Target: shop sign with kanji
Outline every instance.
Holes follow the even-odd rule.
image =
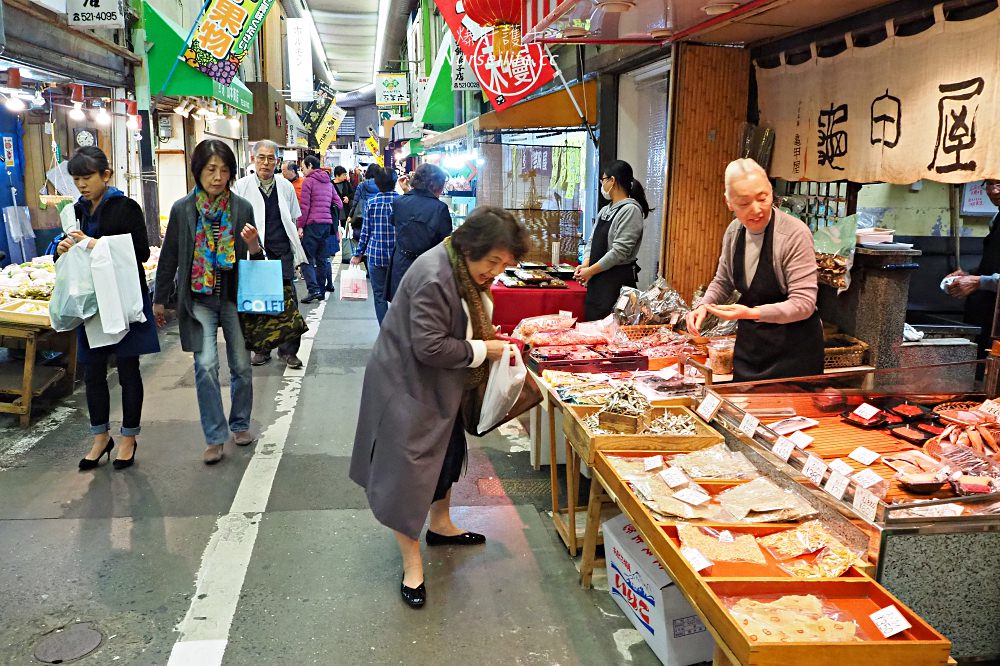
[[[379,73],[376,77],[375,87],[376,89],[376,106],[404,106],[409,104],[409,94],[407,76],[405,73]]]
[[[869,47],[854,47],[829,58],[812,58],[803,64],[756,69],[761,123],[774,129],[775,140],[770,175],[788,180],[878,182],[909,184],[924,179],[948,183],[965,183],[988,178],[1000,178],[1000,145],[993,138],[1000,135],[1000,60],[1000,11],[965,21],[945,21],[938,4],[935,8],[936,25],[916,35],[888,39]]]
[[[457,43],[453,43],[451,49],[452,91],[470,91],[477,92],[481,90],[480,84],[468,63],[465,56],[460,47]]]
[[[533,92],[553,80],[556,70],[545,47],[539,44],[522,44],[520,51],[514,55],[501,57],[494,52],[494,28],[480,26],[465,13],[461,0],[434,0],[473,73],[495,110],[500,111],[524,99]]]
[[[125,13],[122,6],[122,0],[67,0],[66,5],[67,23],[72,26],[84,28],[100,28],[107,29],[112,28],[125,29]]]
[[[231,84],[275,0],[210,0],[200,16],[188,47],[183,54],[184,62],[222,84],[227,86]]]

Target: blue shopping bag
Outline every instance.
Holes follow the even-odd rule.
[[[281,260],[240,260],[238,266],[238,293],[237,298],[238,312],[243,313],[277,315],[284,312],[284,293]]]

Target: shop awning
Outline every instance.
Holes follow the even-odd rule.
[[[449,127],[454,126],[454,93],[452,89],[452,71],[450,59],[450,40],[444,40],[439,49],[425,95],[425,102],[414,118],[414,123],[426,126]]]
[[[400,156],[401,159],[406,159],[413,156],[422,154],[424,150],[422,142],[420,139],[412,139],[402,146]]]
[[[184,96],[212,98],[243,113],[253,113],[253,95],[245,85],[237,78],[227,87],[184,63],[176,60],[184,45],[186,34],[175,24],[161,14],[146,1],[143,5],[145,19],[146,41],[151,44],[147,52],[147,67],[151,95]],[[173,75],[167,80],[173,68]]]
[[[493,111],[482,115],[462,125],[424,139],[423,144],[425,149],[442,146],[448,143],[465,139],[469,135],[470,129],[474,133],[499,130],[539,130],[543,129],[581,127],[581,120],[565,88],[561,88],[522,102],[499,112]],[[597,82],[593,80],[571,86],[570,90],[578,105],[585,110],[587,122],[591,125],[597,125]]]

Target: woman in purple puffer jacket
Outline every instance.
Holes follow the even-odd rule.
[[[328,259],[327,242],[333,228],[334,218],[331,212],[333,207],[342,208],[343,204],[328,174],[320,168],[320,162],[316,156],[310,155],[303,160],[303,172],[305,176],[300,196],[300,205],[302,213],[297,223],[303,248],[309,262],[303,266],[302,270],[309,294],[300,302],[307,303],[324,299],[324,288],[330,268]]]

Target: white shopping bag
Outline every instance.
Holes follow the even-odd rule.
[[[69,331],[79,326],[96,313],[98,307],[91,272],[91,255],[83,245],[74,245],[58,259],[55,265],[56,278],[49,305],[50,318],[54,331]]]
[[[127,234],[99,238],[91,255],[91,268],[99,313],[85,324],[91,348],[115,344],[128,333],[130,322],[144,322],[142,295],[132,237]]]
[[[340,300],[367,300],[368,294],[366,273],[358,266],[352,265],[340,273]]]
[[[490,372],[482,404],[477,432],[485,433],[497,426],[508,414],[519,397],[527,375],[526,367],[520,354],[513,345],[507,345],[500,359],[491,363]]]

